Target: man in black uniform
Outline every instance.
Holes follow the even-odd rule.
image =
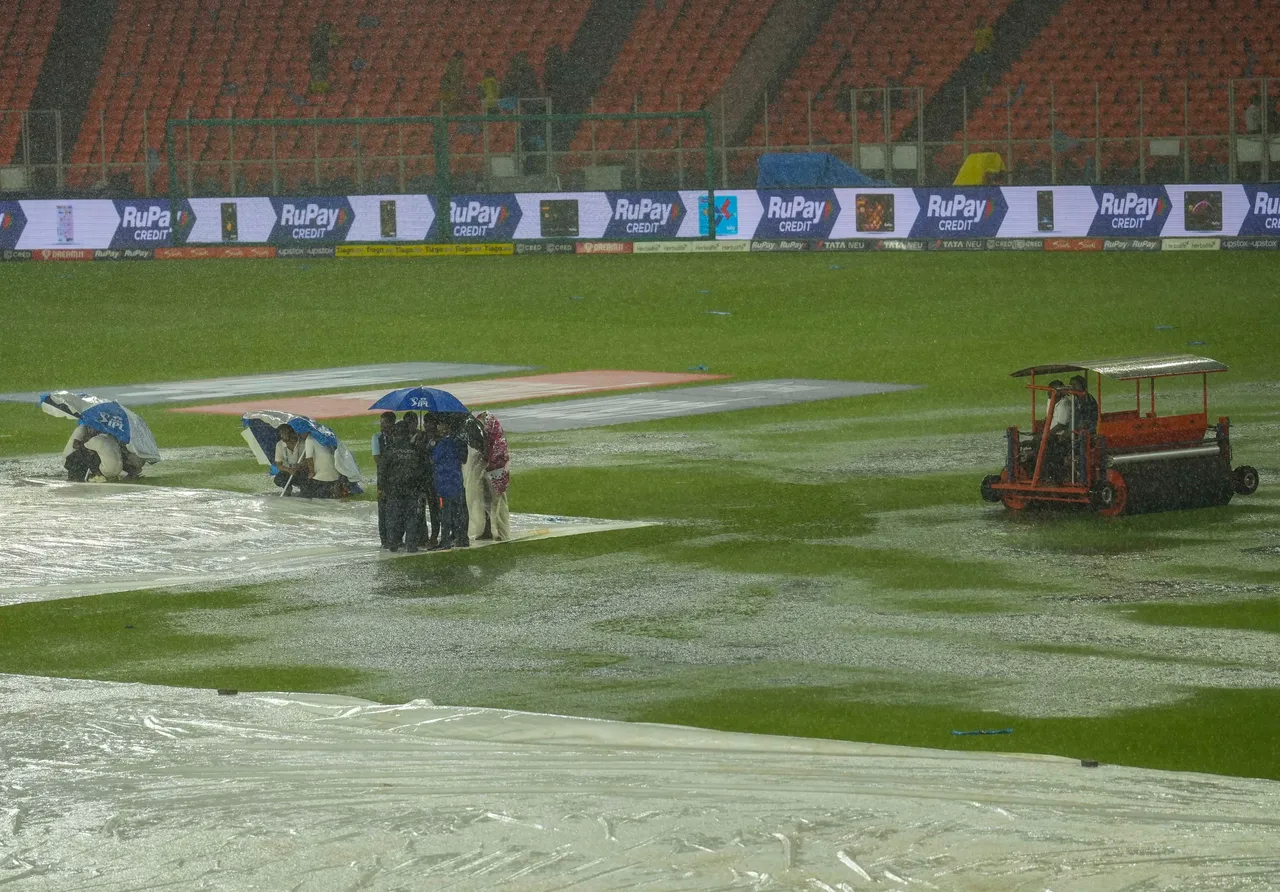
[[[1092,433],[1096,432],[1099,416],[1099,408],[1096,399],[1089,393],[1085,378],[1080,375],[1074,375],[1070,380],[1070,390],[1079,392],[1074,395],[1076,423],[1077,429],[1083,429]]]
[[[418,551],[420,538],[420,495],[423,470],[420,450],[411,442],[408,424],[403,420],[396,423],[386,448],[380,457],[378,482],[379,494],[385,505],[387,539],[385,547],[397,553],[402,547],[410,553]]]
[[[390,444],[396,423],[395,412],[387,411],[380,414],[380,432],[374,436],[372,442],[372,449],[378,472],[377,506],[378,514],[378,525],[380,542],[382,547],[388,547],[388,539],[386,522],[385,495],[381,483],[381,457]]]
[[[420,489],[419,514],[420,547],[434,546],[438,540],[440,525],[440,504],[433,485],[431,467],[431,425],[424,422],[432,416],[427,415],[420,430],[418,415],[414,412],[405,412],[403,417],[410,427],[411,443],[419,450],[422,462],[423,476]]]

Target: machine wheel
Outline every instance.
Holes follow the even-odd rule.
[[[1094,485],[1090,492],[1091,503],[1099,515],[1109,517],[1123,514],[1127,506],[1127,486],[1122,475],[1113,469],[1108,472],[1108,479]]]
[[[1001,495],[992,489],[992,485],[1001,482],[1003,475],[988,475],[982,479],[980,491],[982,499],[987,502],[994,503],[1001,501]]]
[[[1257,490],[1259,483],[1259,478],[1257,470],[1250,466],[1238,466],[1232,476],[1232,485],[1235,492],[1242,495],[1251,495]]]

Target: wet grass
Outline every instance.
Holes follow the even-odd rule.
[[[698,364],[740,378],[819,377],[923,384],[924,390],[630,425],[598,436],[684,435],[714,444],[713,456],[657,452],[611,455],[607,467],[518,468],[524,447],[590,450],[597,432],[515,436],[514,511],[662,521],[662,526],[390,563],[341,595],[386,606],[385,614],[509,626],[527,609],[499,583],[534,558],[570,581],[600,565],[678,568],[691,585],[737,573],[756,577],[683,611],[640,594],[594,627],[603,636],[637,639],[641,656],[579,642],[530,641],[484,657],[526,659],[536,667],[511,671],[461,664],[439,675],[362,669],[360,653],[347,665],[325,666],[329,653],[292,653],[293,641],[216,630],[253,628],[252,618],[284,611],[305,624],[316,604],[296,601],[290,584],[205,593],[139,592],[0,609],[0,671],[213,687],[334,692],[396,702],[416,697],[763,732],[950,748],[1045,752],[1137,765],[1278,777],[1277,691],[1197,688],[1176,705],[1132,709],[1101,718],[1048,719],[960,708],[957,703],[1000,702],[1000,689],[1019,680],[996,675],[978,685],[935,667],[883,669],[876,684],[838,686],[844,677],[875,675],[862,665],[753,663],[760,641],[742,641],[724,662],[701,665],[696,645],[717,628],[749,622],[806,599],[924,619],[1036,613],[1043,595],[1068,593],[1086,610],[1141,624],[1278,632],[1280,621],[1273,599],[1204,604],[1201,581],[1274,585],[1280,575],[1262,566],[1280,503],[1266,491],[1222,509],[1101,521],[1091,516],[1007,516],[977,501],[977,473],[922,473],[912,453],[973,462],[971,434],[989,434],[998,466],[1004,425],[1025,422],[1024,392],[1006,377],[1011,368],[1050,358],[1183,352],[1187,340],[1206,340],[1210,354],[1231,364],[1234,384],[1280,380],[1274,337],[1280,305],[1256,297],[1275,261],[1243,252],[1199,256],[867,255],[837,271],[821,256],[457,259],[423,264],[255,261],[5,267],[9,310],[0,390],[33,390],[413,360],[522,363],[548,371],[607,368],[683,371]],[[158,466],[153,484],[266,491],[265,473],[247,457]],[[162,447],[219,445],[242,448],[237,420],[142,408]],[[28,406],[0,404],[0,457],[57,451],[70,430]],[[1084,639],[998,645],[1063,658],[1162,659]],[[1210,410],[1272,425],[1274,394],[1231,385]],[[128,351],[89,351],[65,333],[65,320],[91,313],[101,342],[131,344]],[[1068,314],[1041,328],[1027,329],[1027,294],[1041,306],[1079,306],[1081,295],[1106,312]],[[292,333],[285,353],[267,306],[306,305],[314,322]],[[334,423],[367,468],[368,418]],[[1276,465],[1274,438],[1263,449],[1241,440],[1237,457],[1263,468]],[[1012,736],[952,737],[951,729],[1010,727]],[[1144,600],[1121,608],[1089,603],[1081,587],[1105,588],[1095,601]],[[881,638],[951,633],[879,630]],[[983,642],[963,657],[980,661]]]
[[[1118,609],[1125,617],[1145,624],[1199,628],[1252,630],[1280,634],[1280,598],[1261,599],[1216,603],[1178,604],[1146,604]]]
[[[732,731],[853,740],[964,751],[1047,753],[1108,763],[1280,779],[1280,737],[1273,717],[1280,711],[1280,690],[1204,690],[1189,692],[1187,699],[1174,705],[1135,710],[1108,717],[1039,718],[954,708],[944,701],[918,705],[884,702],[895,690],[889,684],[883,688],[804,688],[718,691],[715,695],[672,699],[640,709],[628,716],[631,720],[690,725]],[[1013,728],[1013,734],[957,736],[950,731]]]
[[[3,609],[4,620],[0,625],[0,664],[6,673],[127,681],[205,688],[232,688],[248,691],[318,691],[344,693],[356,688],[367,673],[343,667],[266,662],[256,665],[229,664],[226,655],[237,648],[254,645],[251,639],[228,635],[193,633],[183,630],[181,620],[193,611],[227,611],[265,610],[276,613],[297,608],[272,603],[270,586],[255,586],[219,592],[134,591],[103,597],[79,598],[10,606]]]
[[[868,399],[869,406],[915,411],[1016,403],[1020,392],[1006,379],[1009,369],[1047,356],[1126,355],[1185,350],[1187,340],[1203,340],[1246,381],[1280,379],[1280,359],[1270,345],[1277,309],[1258,302],[1256,284],[1272,272],[1269,256],[1225,252],[1192,258],[1166,256],[1077,258],[1035,254],[910,256],[868,255],[833,272],[826,257],[799,254],[714,257],[441,259],[425,264],[252,261],[85,265],[69,272],[37,263],[6,266],[7,348],[0,356],[0,378],[6,389],[40,390],[269,372],[288,368],[423,360],[513,363],[557,370],[628,368],[680,371],[699,365],[741,378],[818,377],[925,384],[925,391]],[[153,407],[143,410],[161,445],[237,444],[235,419],[170,414]],[[61,447],[63,429],[26,406],[0,406],[0,454],[27,454]],[[1026,295],[1035,294],[1040,305],[1075,306],[1083,293],[1106,313],[1077,313],[1033,332],[1026,329]],[[127,351],[87,351],[61,334],[66,320],[92,315],[102,343],[129,344]],[[291,335],[284,354],[269,306],[307,306],[312,321]],[[335,425],[343,436],[369,427],[362,419]],[[823,416],[778,409],[777,419]],[[706,309],[730,309],[731,317],[709,316]]]

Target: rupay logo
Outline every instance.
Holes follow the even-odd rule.
[[[991,217],[993,210],[991,202],[980,198],[969,198],[962,194],[955,194],[949,199],[937,194],[931,194],[926,207],[926,217],[938,218],[937,230],[947,232],[961,232],[970,230],[982,221]]]
[[[776,227],[778,232],[795,233],[807,233],[831,215],[831,202],[824,200],[810,200],[801,195],[797,195],[788,200],[780,196],[770,196],[766,206],[766,220],[777,221]]]
[[[1114,193],[1108,192],[1103,194],[1100,204],[1100,213],[1105,215],[1138,217],[1148,222],[1154,219],[1157,214],[1166,210],[1163,197],[1144,197],[1132,192],[1125,193],[1121,196]]]
[[[477,200],[472,200],[464,204],[460,204],[451,201],[450,210],[450,221],[453,226],[453,234],[460,237],[485,235],[505,222],[509,213],[503,204],[487,204]]]
[[[645,197],[637,201],[624,198],[617,198],[614,209],[614,220],[625,224],[622,229],[629,234],[653,234],[661,232],[668,224],[678,220],[681,214],[681,209],[676,203],[660,201]]]

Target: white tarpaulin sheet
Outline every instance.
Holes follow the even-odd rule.
[[[393,707],[318,695],[245,694],[0,675],[0,883],[33,890],[218,889],[328,890],[489,889],[734,889],[1089,890],[1269,889],[1280,888],[1280,783],[1080,764],[1056,757],[968,754],[841,742],[760,736],[414,703]]]
[[[150,485],[70,483],[48,479],[20,479],[10,483],[0,480],[0,581],[0,605],[175,585],[243,585],[361,561],[400,559],[430,559],[430,555],[393,555],[379,549],[375,503],[368,501],[311,500],[279,497],[277,493],[254,495],[217,490]],[[512,542],[635,527],[645,523],[512,513]],[[476,542],[473,547],[493,546],[493,542]]]

